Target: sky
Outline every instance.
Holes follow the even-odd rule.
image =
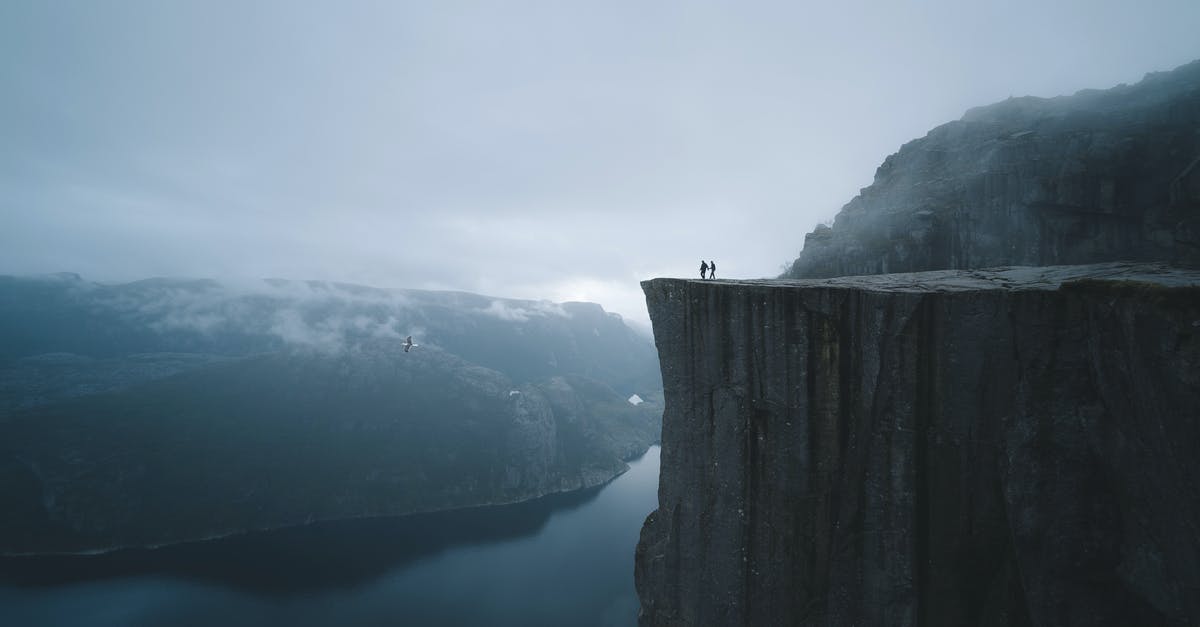
[[[1133,82],[1200,57],[1200,1],[1018,0],[979,2],[958,0],[730,1],[678,0],[389,2],[270,0],[127,1],[3,0],[0,11],[0,274],[75,272],[98,282],[117,282],[157,276],[316,279],[385,287],[462,290],[501,297],[598,302],[639,325],[647,318],[638,281],[659,276],[696,276],[701,259],[716,260],[718,278],[775,276],[797,255],[807,233],[870,184],[876,167],[903,144],[975,107],[1018,95],[1051,96]]]

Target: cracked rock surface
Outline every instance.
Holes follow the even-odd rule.
[[[636,576],[643,625],[1200,625],[1200,328],[1200,272],[1155,264],[1110,263],[1086,266],[1024,267],[787,281],[653,280],[644,283],[665,385],[659,509],[647,519],[637,551]]]

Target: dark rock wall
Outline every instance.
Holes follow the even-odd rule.
[[[873,182],[839,212],[832,227],[821,226],[807,235],[803,250],[785,277],[801,278],[1011,265],[1087,264],[1114,260],[1167,260],[1179,265],[1200,265],[1200,64],[1199,60],[1170,72],[1151,74],[1137,84],[1055,98],[1017,98],[969,111],[962,119],[938,127],[889,156],[878,169]]]
[[[730,282],[657,279],[644,284],[659,351],[666,394],[659,507],[643,528],[636,569],[643,625],[1200,625],[1200,487],[1196,457],[1200,449],[1200,273],[1112,263],[1084,268],[1021,268],[995,272],[945,272],[789,282]]]

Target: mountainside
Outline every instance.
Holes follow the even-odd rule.
[[[327,519],[411,513],[522,500],[602,483],[625,470],[624,460],[641,452],[659,436],[661,404],[630,405],[628,396],[656,397],[661,386],[652,344],[596,305],[495,299],[471,294],[389,290],[311,282],[268,281],[231,285],[210,281],[153,280],[109,287],[64,275],[38,278],[0,278],[0,498],[7,515],[0,519],[0,553],[87,551],[168,543]],[[418,346],[404,353],[403,338],[411,334]]]
[[[1200,144],[1200,60],[1129,86],[1050,99],[1018,98],[980,108],[905,145],[878,169],[874,182],[843,208],[831,226],[818,226],[782,280],[729,282],[657,279],[644,284],[664,376],[664,403],[659,509],[647,519],[637,551],[636,572],[642,625],[1157,626],[1200,625],[1200,518],[1196,449],[1200,448]]]
[[[153,279],[118,285],[90,283],[71,273],[39,277],[0,277],[0,364],[41,354],[66,353],[97,359],[152,353],[178,353],[236,356],[283,350],[306,350],[330,354],[404,339],[408,334],[424,346],[435,346],[478,365],[501,371],[520,381],[571,373],[588,376],[621,389],[657,389],[659,378],[652,344],[597,304],[504,299],[459,292],[387,289],[313,281],[266,280],[222,283],[214,280]]]
[[[636,572],[642,625],[1141,626],[1200,624],[1200,463],[1200,272],[1159,265],[1107,265],[931,272],[799,281],[707,281],[660,279],[643,282],[661,361],[665,392],[659,508],[647,519],[637,551]]]
[[[1048,99],[1031,97],[1015,98],[969,111],[962,119],[938,127],[888,157],[876,172],[873,183],[841,209],[831,228],[823,225],[807,235],[802,252],[782,278],[806,278],[1010,265],[1083,264],[1114,260],[1160,260],[1182,265],[1200,265],[1200,60],[1168,72],[1151,74],[1135,85]]]

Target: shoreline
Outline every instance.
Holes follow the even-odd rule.
[[[601,481],[590,483],[585,482],[578,487],[548,492],[527,498],[508,501],[487,502],[444,509],[432,509],[401,513],[318,518],[297,523],[238,530],[196,538],[149,544],[132,544],[73,551],[0,552],[0,559],[28,560],[62,558],[100,558],[128,552],[144,551],[148,552],[248,537],[252,535],[301,530],[331,524],[392,519],[413,521],[420,517],[477,512],[485,509],[510,507],[536,503],[541,500],[576,495],[607,486],[628,472],[630,464],[643,458],[652,447],[662,445],[656,439],[645,446],[640,452],[621,460],[624,466],[620,471]]]

